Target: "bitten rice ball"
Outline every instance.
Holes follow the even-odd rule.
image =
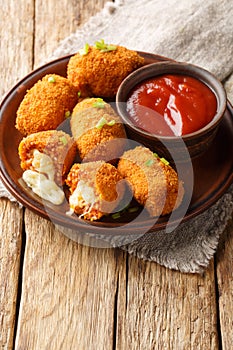
[[[35,171],[40,173],[44,173],[59,185],[63,183],[74,161],[77,150],[76,145],[73,138],[65,132],[56,130],[49,130],[32,134],[23,138],[19,145],[18,151],[21,163],[20,162],[21,167],[24,171],[29,170]]]
[[[77,164],[77,163],[73,165],[68,175],[66,182],[70,189],[71,194],[69,198],[70,214],[75,213],[79,215],[79,217],[92,221],[97,220],[107,213],[111,213],[117,206],[123,197],[125,188],[125,184],[122,180],[122,178],[118,171],[113,165],[100,161],[92,162]]]

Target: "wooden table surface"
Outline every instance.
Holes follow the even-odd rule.
[[[121,350],[180,349],[221,349],[230,350],[233,346],[233,223],[229,224],[222,237],[219,248],[204,275],[184,274],[164,268],[157,264],[139,260],[118,249],[98,249],[80,245],[68,239],[50,222],[6,199],[0,199],[0,349],[37,350],[51,349],[104,350],[117,349]],[[106,0],[52,0],[48,1],[36,0],[0,0],[0,13],[1,49],[0,59],[1,75],[0,94],[1,98],[15,83],[52,54],[59,41],[74,31],[105,5]]]

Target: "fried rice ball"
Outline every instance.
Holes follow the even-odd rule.
[[[73,110],[70,123],[72,134],[77,144],[77,146],[81,159],[87,161],[92,161],[101,160],[110,161],[118,158],[123,152],[127,142],[125,130],[120,117],[115,112],[111,105],[98,98],[88,98],[78,103]]]
[[[92,221],[97,220],[107,213],[111,213],[118,205],[124,194],[124,183],[121,182],[122,178],[117,169],[113,165],[100,161],[92,162],[77,164],[76,162],[72,167],[67,177],[66,182],[70,189],[71,194],[69,198],[70,214],[74,212],[81,218]]]
[[[127,180],[132,190],[135,199],[146,208],[151,216],[157,216],[169,214],[181,204],[184,193],[183,183],[179,180],[176,172],[168,163],[163,161],[147,148],[142,146],[138,146],[133,149],[126,151],[122,156],[118,164],[118,170],[122,176]]]
[[[78,101],[78,94],[77,90],[67,78],[54,74],[48,74],[36,83],[34,85],[30,90],[28,90],[21,103],[17,111],[16,123],[16,127],[23,135],[27,135],[41,131],[52,130],[57,128],[65,119],[67,113],[71,113],[75,105]]]
[[[77,87],[80,92],[82,97],[100,96],[106,98],[113,98],[116,94],[118,88],[123,79],[134,70],[143,65],[144,59],[136,52],[121,46],[116,46],[116,49],[112,51],[104,52],[98,49],[94,46],[90,46],[88,50],[87,54],[83,55],[78,52],[70,58],[67,68],[67,78]]]
[[[29,135],[23,138],[19,145],[18,150],[19,156],[21,161],[20,165],[23,170],[32,170],[37,172],[44,173],[59,185],[63,183],[74,161],[77,150],[76,145],[72,137],[63,131],[51,130],[47,131],[43,131]]]

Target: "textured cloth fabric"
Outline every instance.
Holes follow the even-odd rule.
[[[203,67],[213,73],[224,82],[229,101],[233,102],[233,8],[233,3],[228,0],[189,0],[169,0],[165,1],[159,0],[126,0],[124,1],[108,2],[102,11],[92,18],[83,26],[70,36],[61,42],[54,53],[47,58],[46,62],[64,55],[74,53],[86,43],[92,44],[97,40],[104,38],[105,42],[122,45],[132,49],[150,52],[165,56],[176,60],[189,62]],[[140,258],[156,262],[169,268],[176,269],[183,272],[200,273],[207,267],[217,248],[220,235],[232,217],[233,205],[233,184],[227,191],[213,206],[203,213],[176,228],[173,232],[167,233],[163,231],[148,233],[128,244],[122,246],[123,249]],[[0,182],[0,196],[10,196]]]

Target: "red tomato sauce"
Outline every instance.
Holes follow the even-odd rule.
[[[136,86],[131,92],[127,101],[127,110],[130,120],[138,127],[152,134],[164,136],[180,136],[194,132],[202,128],[212,120],[217,110],[217,102],[215,94],[205,84],[198,80],[189,76],[177,75],[164,75],[158,77],[146,80]]]

